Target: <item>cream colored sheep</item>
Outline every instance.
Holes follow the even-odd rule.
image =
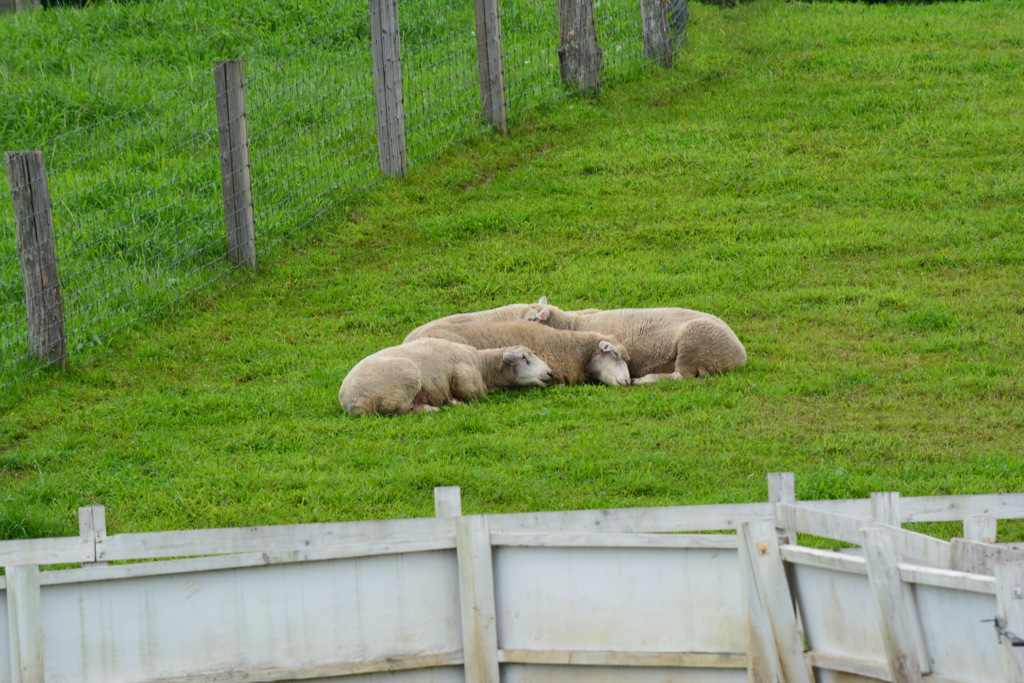
[[[554,306],[538,304],[531,307],[526,319],[540,322],[557,329],[579,331],[594,331],[615,336],[630,350],[629,369],[635,385],[667,379],[676,380],[715,374],[741,366],[746,362],[746,353],[742,343],[726,323],[714,315],[688,309],[670,308],[565,311]]]
[[[344,378],[339,391],[339,403],[349,414],[360,415],[375,413],[400,415],[410,412],[435,412],[444,404],[476,400],[494,389],[518,386],[546,386],[554,380],[549,366],[528,348],[520,346],[483,350],[441,339],[422,339],[381,350],[359,361]]]
[[[519,344],[532,348],[551,368],[557,380],[566,384],[578,384],[591,381],[613,386],[630,385],[627,348],[612,336],[591,332],[575,332],[560,330],[532,322],[518,321],[480,324],[454,324],[436,325],[425,332],[437,337],[483,349]]]
[[[426,337],[437,337],[430,332],[439,327],[445,327],[481,324],[506,321],[520,321],[537,307],[547,305],[547,297],[541,297],[538,304],[513,304],[482,311],[454,314],[421,325],[408,334],[404,340],[406,342]]]

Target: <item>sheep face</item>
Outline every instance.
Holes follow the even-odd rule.
[[[514,383],[518,386],[530,386],[545,387],[554,380],[554,375],[550,367],[539,357],[526,347],[517,346],[506,349],[503,354],[502,359],[505,364],[511,366],[514,374]]]
[[[631,382],[627,361],[622,348],[607,340],[601,340],[599,344],[599,351],[589,361],[586,368],[587,377],[600,383],[610,386],[629,386]]]

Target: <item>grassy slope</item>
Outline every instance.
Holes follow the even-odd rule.
[[[73,533],[77,505],[105,503],[111,532],[430,514],[432,486],[461,485],[465,512],[748,501],[765,498],[765,472],[795,470],[799,498],[853,497],[884,489],[912,495],[1024,491],[1024,391],[1021,386],[1024,158],[1018,66],[1024,57],[1020,4],[997,1],[919,6],[752,4],[725,10],[694,4],[689,46],[674,70],[519,122],[512,136],[465,149],[375,194],[256,276],[237,276],[235,289],[153,327],[127,334],[104,361],[41,380],[0,421],[0,535]],[[534,299],[543,293],[563,307],[680,305],[717,313],[736,329],[751,355],[746,368],[713,379],[626,389],[579,387],[492,395],[479,403],[413,419],[350,419],[339,412],[335,392],[348,367],[424,321],[455,311]],[[1024,538],[1020,525],[1006,524],[1009,538]]]

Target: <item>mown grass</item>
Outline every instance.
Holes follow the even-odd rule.
[[[1017,31],[1024,8],[1007,0],[922,6],[753,2],[730,9],[693,4],[688,44],[673,69],[586,99],[541,109],[505,137],[457,148],[438,163],[415,168],[405,182],[391,182],[292,243],[292,253],[183,310],[116,338],[106,359],[34,380],[0,417],[0,535],[12,537],[75,533],[75,507],[104,503],[111,532],[429,515],[435,485],[460,485],[466,513],[765,500],[767,472],[794,471],[799,498],[847,498],[890,489],[909,495],[1024,491],[1024,391],[1021,384],[1024,169],[1019,71],[1024,45]],[[446,314],[540,297],[567,308],[677,305],[714,312],[732,325],[748,349],[748,365],[719,377],[633,388],[571,387],[498,394],[426,417],[354,419],[342,414],[335,397],[341,378],[361,357],[400,340],[415,325]],[[1003,523],[1003,540],[1024,538],[1020,523]]]

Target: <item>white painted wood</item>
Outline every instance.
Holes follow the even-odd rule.
[[[929,683],[937,676],[953,680],[1001,683],[1005,680],[1000,662],[1000,653],[992,623],[984,623],[984,619],[992,619],[996,612],[996,598],[994,594],[986,594],[932,585],[914,584],[913,589],[922,636],[927,648],[931,673],[923,679]]]
[[[1024,560],[1024,550],[987,543],[954,538],[951,542],[951,568],[963,571],[994,576],[994,569],[997,564]]]
[[[774,524],[767,522],[742,523],[739,530],[740,543],[739,552],[748,617],[749,649],[748,669],[752,681],[777,681],[789,683],[810,683],[811,677],[803,657],[802,637],[799,632],[793,602],[785,575]]]
[[[878,608],[878,626],[883,639],[891,676],[894,683],[922,683],[922,674],[930,671],[925,653],[921,651],[922,644],[916,610],[913,600],[901,579],[898,568],[898,560],[891,531],[883,527],[863,528],[865,557],[868,570],[868,577]]]
[[[686,548],[737,549],[739,538],[735,535],[689,534],[653,534],[639,533],[635,534],[613,533],[606,534],[592,533],[570,534],[545,533],[541,534],[529,533],[505,533],[491,533],[492,546],[532,547],[580,547],[603,548]]]
[[[876,661],[863,660],[810,650],[807,654],[808,663],[815,668],[838,672],[846,673],[875,680],[891,681],[888,668],[884,662],[880,663]]]
[[[498,641],[495,610],[494,575],[492,556],[486,518],[481,515],[457,518],[456,526],[459,572],[459,593],[461,605],[462,634],[466,683],[499,683]]]
[[[95,558],[93,544],[80,537],[30,539],[0,541],[0,566],[23,565],[78,564],[91,561]]]
[[[626,549],[575,547],[498,547],[494,549],[495,588],[500,648],[507,650],[535,650],[742,653],[746,651],[746,625],[736,550],[710,549]]]
[[[871,509],[871,519],[874,521],[884,525],[896,527],[900,527],[900,494],[897,492],[877,492],[870,495]]]
[[[769,502],[796,504],[795,489],[795,477],[793,472],[785,472],[783,473],[769,473],[767,478]],[[784,536],[783,543],[793,545],[797,543],[797,533],[786,529],[779,529],[780,534]]]
[[[710,505],[549,512],[488,515],[488,525],[492,533],[551,531],[561,533],[590,532],[612,533],[663,532],[697,532],[736,529],[741,522],[774,518],[774,505],[767,503],[749,503],[744,504]]]
[[[995,543],[997,536],[997,518],[989,515],[973,516],[963,519],[964,538],[968,540],[985,543]]]
[[[87,544],[91,543],[93,547],[93,558],[99,553],[97,546],[105,540],[106,534],[105,507],[100,506],[79,507],[79,536],[84,539]],[[92,566],[105,563],[87,562],[82,566]]]
[[[462,512],[461,505],[461,491],[459,486],[449,486],[447,487],[435,487],[434,491],[435,509],[435,516],[440,517],[454,517],[461,516]]]
[[[508,664],[503,666],[503,683],[622,683],[626,680],[630,683],[746,683],[747,679],[745,671],[738,669],[701,669],[642,667],[635,667],[628,669],[618,667]]]
[[[995,571],[997,586],[997,614],[1006,630],[1024,639],[1024,562],[1018,562],[996,564]],[[1000,647],[1005,680],[1010,681],[1024,681],[1024,647],[1014,647],[1005,637]]]
[[[591,666],[690,668],[711,669],[726,668],[745,669],[747,665],[747,655],[742,653],[705,653],[657,652],[566,650],[503,650],[499,650],[499,661],[503,663]]]
[[[991,516],[1001,519],[1015,519],[1024,518],[1024,493],[1006,493],[1002,494],[986,494],[905,498],[901,502],[901,509],[904,523],[940,521],[957,521],[976,516]]]
[[[10,642],[9,654],[11,679],[13,683],[44,683],[44,634],[41,613],[41,604],[39,574],[39,567],[31,565],[6,566],[7,585],[6,589],[8,625]]]

